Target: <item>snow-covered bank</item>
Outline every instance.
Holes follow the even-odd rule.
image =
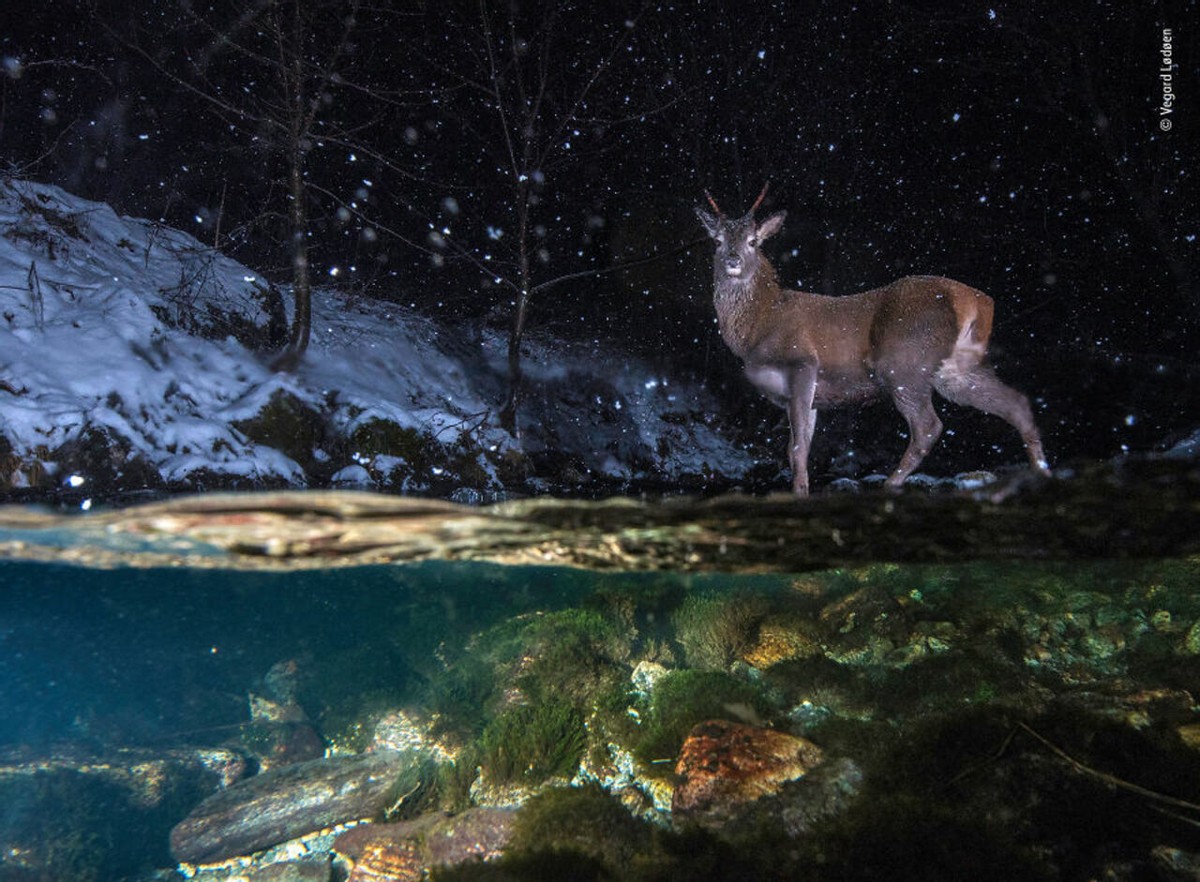
[[[75,198],[57,187],[5,180],[0,183],[0,492],[73,489],[82,494],[220,487],[359,486],[478,499],[509,490],[525,492],[609,481],[680,482],[696,490],[709,474],[735,480],[752,466],[751,458],[713,430],[714,403],[705,391],[603,347],[532,340],[527,347],[528,386],[520,447],[495,425],[494,413],[503,389],[503,340],[496,332],[447,326],[399,307],[325,288],[314,293],[313,339],[307,361],[291,375],[270,371],[262,354],[280,346],[286,329],[285,298],[256,273],[183,233],[149,221],[119,217],[106,205]]]

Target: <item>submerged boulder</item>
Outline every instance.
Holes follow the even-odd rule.
[[[242,775],[246,764],[240,754],[221,748],[124,748],[96,750],[77,744],[65,743],[43,748],[28,746],[0,748],[0,802],[6,813],[0,840],[0,880],[89,880],[134,878],[146,865],[166,865],[170,859],[166,846],[168,830],[178,816],[178,806],[191,804],[218,787],[228,787]]]
[[[672,811],[677,820],[719,821],[729,813],[762,797],[776,794],[784,783],[802,777],[823,760],[823,751],[810,741],[774,730],[717,719],[703,722],[693,728],[683,745],[675,771],[681,778],[673,794]]]
[[[236,784],[205,799],[170,832],[171,853],[181,862],[206,863],[252,853],[307,833],[342,823],[382,815],[395,797],[396,781],[420,759],[415,753],[381,752],[365,755],[320,759],[273,769]]]
[[[335,853],[354,864],[349,876],[349,882],[420,880],[433,867],[449,867],[498,857],[511,839],[517,813],[513,808],[473,807],[451,817],[433,813],[398,823],[359,825],[338,836],[334,844]]]

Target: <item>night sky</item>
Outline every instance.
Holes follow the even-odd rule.
[[[151,2],[39,3],[9,0],[0,16],[0,158],[7,173],[61,185],[74,193],[180,227],[286,285],[289,275],[288,175],[291,161],[301,158],[314,276],[448,318],[510,323],[516,290],[532,287],[530,331],[604,341],[712,382],[749,435],[779,434],[782,414],[757,399],[716,335],[711,306],[711,247],[691,212],[708,188],[728,213],[742,213],[770,180],[766,209],[789,211],[784,231],[766,246],[786,285],[824,293],[853,293],[913,272],[947,275],[989,292],[998,304],[992,356],[1002,377],[1031,395],[1052,458],[1103,457],[1170,444],[1200,424],[1197,168],[1197,2],[851,3],[840,2],[502,3]],[[946,457],[973,438],[1011,440],[1008,427],[960,411]],[[895,413],[834,417],[825,445],[874,421],[899,429]]]

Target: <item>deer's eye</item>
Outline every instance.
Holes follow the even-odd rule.
[[[759,243],[757,237],[750,237],[747,241],[748,246],[751,248],[756,248]]]

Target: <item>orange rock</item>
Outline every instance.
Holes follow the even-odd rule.
[[[1200,750],[1200,723],[1191,723],[1177,727],[1177,732],[1180,738],[1185,745],[1190,748]]]
[[[424,876],[425,866],[416,844],[397,842],[372,842],[367,844],[348,878],[348,882],[419,882]]]
[[[452,866],[499,857],[511,837],[516,811],[507,809],[475,807],[451,817],[435,812],[402,822],[361,824],[340,834],[333,845],[334,852],[355,864],[348,882],[407,882],[420,879],[431,868]]]
[[[822,760],[822,749],[807,740],[773,730],[721,720],[709,720],[695,726],[683,744],[676,770],[681,779],[673,794],[672,812],[679,816],[698,814],[746,803],[777,792],[784,783],[801,777]]]
[[[806,632],[812,628],[807,621],[776,618],[769,618],[759,626],[757,639],[741,656],[742,660],[756,668],[765,669],[781,661],[796,658],[805,658],[821,654],[821,646]]]

